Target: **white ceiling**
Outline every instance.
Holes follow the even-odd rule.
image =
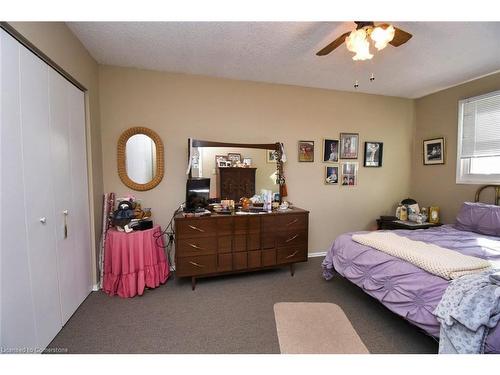
[[[328,56],[318,57],[315,53],[342,33],[355,27],[354,23],[346,22],[69,22],[68,25],[97,61],[102,64],[265,82],[276,83],[415,98],[500,70],[500,22],[393,22],[396,26],[413,34],[409,42],[397,48],[390,46],[379,52],[375,52],[372,61],[354,62],[351,58],[352,54],[342,45]],[[371,72],[375,74],[375,82],[368,82]],[[355,80],[359,80],[359,87],[356,91],[353,86]]]

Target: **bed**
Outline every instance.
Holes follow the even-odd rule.
[[[429,273],[408,262],[372,248],[353,241],[351,237],[355,233],[347,233],[339,236],[334,242],[323,262],[323,277],[328,280],[337,272],[359,287],[365,292],[379,301],[389,309],[432,336],[438,338],[440,326],[433,313],[450,281]],[[496,211],[488,209],[489,214],[484,216],[484,208],[478,203],[466,203],[462,208],[456,224],[420,230],[397,230],[397,234],[413,240],[434,244],[468,255],[489,260],[495,268],[500,268],[500,207],[488,205],[482,206],[495,207]],[[489,331],[485,347],[485,353],[500,353],[500,324]],[[483,208],[483,213],[474,212],[478,207]]]

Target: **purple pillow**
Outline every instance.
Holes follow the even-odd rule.
[[[500,206],[492,205],[481,203],[464,202],[457,216],[455,225],[454,227],[459,230],[475,232],[486,235],[500,236]]]

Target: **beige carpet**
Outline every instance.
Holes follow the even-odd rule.
[[[341,308],[335,304],[329,303],[294,303],[283,302],[274,304],[274,311],[281,354],[365,354],[369,352]]]

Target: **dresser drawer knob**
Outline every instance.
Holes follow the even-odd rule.
[[[296,218],[295,219],[288,223],[287,226],[292,225],[298,222],[299,220],[300,219]]]
[[[197,263],[195,262],[189,261],[190,264],[196,267],[200,268],[204,268],[206,266]]]
[[[195,244],[188,243],[188,245],[192,247],[193,248],[200,250],[204,250],[205,249]]]
[[[190,228],[194,230],[196,230],[200,232],[206,232],[202,229],[192,225],[188,225],[189,227]]]
[[[293,236],[292,237],[287,239],[285,242],[287,243],[291,241],[292,241],[298,237],[299,237],[299,234],[297,234]]]
[[[286,257],[286,259],[292,258],[293,257],[298,254],[299,251],[298,250],[294,252]]]

